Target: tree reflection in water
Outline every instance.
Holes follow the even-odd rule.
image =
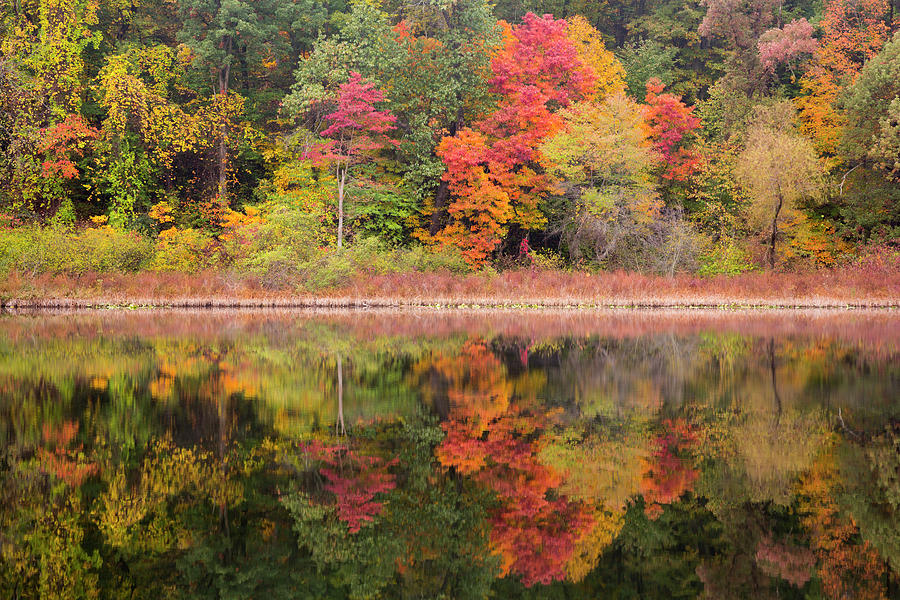
[[[288,597],[292,598],[675,597],[881,598],[898,596],[900,476],[900,319],[890,313],[516,312],[410,312],[349,313],[253,312],[5,315],[0,318],[0,437],[3,443],[0,497],[0,588],[4,598]]]

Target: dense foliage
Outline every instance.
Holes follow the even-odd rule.
[[[900,105],[898,20],[891,0],[797,0],[786,4],[763,0],[650,0],[642,3],[471,0],[408,2],[404,0],[148,0],[97,2],[90,0],[17,0],[0,7],[0,228],[26,227],[29,235],[106,237],[111,249],[129,231],[150,247],[142,261],[109,256],[109,268],[195,271],[212,267],[271,273],[273,286],[327,258],[332,247],[411,248],[463,258],[471,269],[531,257],[531,250],[554,253],[554,264],[667,273],[699,270],[703,275],[752,269],[832,265],[900,239]],[[79,261],[54,267],[78,273]],[[0,264],[23,267],[3,253]]]

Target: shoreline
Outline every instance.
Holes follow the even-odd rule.
[[[875,268],[854,268],[792,273],[757,272],[732,276],[699,277],[690,275],[658,276],[623,271],[595,273],[548,270],[512,270],[490,275],[410,271],[387,274],[359,274],[328,285],[310,289],[301,279],[286,279],[276,286],[256,277],[221,270],[196,273],[163,272],[58,274],[27,274],[13,272],[0,282],[0,310],[127,308],[282,308],[305,309],[327,308],[512,309],[573,309],[592,310],[615,309],[900,309],[900,264],[882,264]]]
[[[871,300],[851,301],[823,298],[716,300],[697,299],[693,300],[674,299],[586,301],[580,302],[546,299],[516,300],[493,300],[487,299],[464,301],[441,299],[432,300],[334,297],[290,298],[196,298],[186,297],[163,299],[102,299],[56,298],[0,299],[0,311],[37,310],[98,310],[211,309],[352,309],[357,310],[378,309],[457,310],[526,310],[559,309],[593,311],[616,310],[658,310],[667,309],[690,310],[808,310],[812,309],[833,310],[872,310],[887,311],[900,310],[900,300]]]

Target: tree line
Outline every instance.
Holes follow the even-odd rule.
[[[759,267],[833,266],[852,256],[895,245],[900,231],[900,82],[900,45],[893,1],[653,0],[625,2],[436,0],[426,2],[314,0],[219,1],[213,0],[15,0],[0,11],[0,212],[7,256],[29,244],[8,232],[25,228],[98,236],[120,247],[123,231],[146,241],[153,258],[113,261],[122,268],[189,270],[230,265],[267,273],[304,262],[347,244],[373,248],[422,247],[475,268],[511,259],[552,267],[621,268],[656,272],[734,273]]]

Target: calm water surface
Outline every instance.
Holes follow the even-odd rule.
[[[448,598],[900,598],[900,312],[332,312],[99,312],[0,316],[0,598]]]

